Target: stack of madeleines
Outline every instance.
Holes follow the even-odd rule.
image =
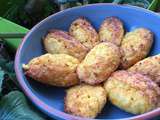
[[[141,114],[160,107],[160,55],[145,58],[148,54],[151,48],[153,41],[153,33],[149,30],[145,28],[138,28],[125,34],[125,32],[122,21],[116,17],[108,17],[102,22],[98,34],[87,18],[81,17],[72,22],[68,32],[56,29],[50,30],[43,40],[44,46],[48,53],[32,59],[28,64],[22,64],[26,75],[42,83],[55,86],[64,87],[72,87],[67,89],[64,99],[65,112],[81,117],[94,118],[100,113],[107,102],[107,99],[116,106],[128,112],[135,114]]]

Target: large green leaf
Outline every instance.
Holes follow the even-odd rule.
[[[25,97],[21,92],[17,91],[13,91],[3,97],[2,98],[0,102],[0,120],[43,120],[45,119],[36,112],[29,106]]]

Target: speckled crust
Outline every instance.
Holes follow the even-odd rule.
[[[53,54],[57,54],[61,53],[68,54],[75,57],[81,61],[84,58],[88,51],[88,48],[87,48],[74,38],[71,36],[66,32],[59,30],[51,30],[47,35],[44,40],[44,45],[47,52],[48,50],[48,52]]]
[[[70,34],[76,38],[76,40],[78,40],[85,46],[90,49],[92,48],[100,42],[99,39],[98,33],[96,31],[93,27],[84,17],[81,17],[79,18],[74,21],[73,22],[70,27],[69,32]]]
[[[26,72],[25,72],[27,76],[28,76],[39,82],[51,85],[56,86],[66,87],[74,85],[79,83],[78,76],[77,78],[76,70],[77,66],[79,63],[78,59],[75,58],[66,54],[48,54],[50,53],[43,55],[39,57],[33,58],[27,65],[23,65],[23,67]]]
[[[101,25],[99,32],[100,41],[108,41],[113,43],[119,46],[123,38],[124,33],[123,24],[117,17],[107,17],[103,22]]]
[[[82,63],[79,64],[77,70],[78,77],[79,77],[81,81],[92,85],[98,84],[106,80],[110,75],[110,74],[116,70],[120,62],[120,52],[119,47],[118,47],[112,43],[108,42],[104,42],[97,45],[90,51],[82,62]]]
[[[160,54],[158,55],[157,55],[143,59],[144,60],[140,61],[134,65],[130,68],[127,70],[133,72],[138,72],[142,74],[147,75],[152,78],[153,82],[154,81],[160,85]]]
[[[122,59],[121,63],[120,68],[125,69],[126,69],[133,65],[137,62],[141,60],[146,57],[152,45],[153,39],[153,34],[148,30],[144,28],[137,28],[139,29],[135,29],[135,30],[128,33],[127,33],[122,41],[121,45]]]
[[[150,78],[139,73],[134,73],[121,70],[122,71],[117,71],[113,73],[109,79],[104,83],[104,86],[107,92],[109,99],[113,104],[126,111],[135,114],[141,114],[152,110],[158,107],[159,107],[160,95],[160,89],[157,84],[153,82]]]
[[[67,92],[65,99],[65,111],[70,114],[82,117],[90,118],[94,118],[100,113],[107,101],[107,98],[106,93],[103,87],[99,86],[93,86],[82,84],[81,85],[75,86],[71,88],[68,89]]]

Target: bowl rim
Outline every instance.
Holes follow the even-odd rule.
[[[136,6],[126,5],[120,5],[112,3],[97,3],[95,4],[89,4],[87,5],[70,8],[67,9],[56,13],[49,16],[37,24],[26,34],[18,48],[16,53],[14,65],[15,70],[17,78],[18,81],[22,89],[26,96],[30,99],[33,104],[43,112],[47,114],[49,116],[53,118],[61,119],[72,120],[91,120],[93,119],[84,118],[72,115],[66,113],[51,107],[38,98],[37,96],[33,94],[31,90],[27,85],[22,76],[19,68],[20,66],[20,62],[21,50],[22,50],[25,43],[25,42],[30,34],[48,19],[49,19],[64,13],[67,12],[81,8],[96,6],[116,6],[122,8],[124,8],[136,10],[149,14],[151,14],[155,16],[160,18],[160,15],[157,15],[159,14],[152,11],[142,8]],[[151,111],[140,115],[138,115],[131,117],[119,119],[120,120],[142,120],[151,118],[160,115],[160,108],[158,108],[156,109]],[[96,119],[99,120],[104,120],[102,119]]]

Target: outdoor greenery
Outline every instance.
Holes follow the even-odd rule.
[[[146,8],[148,7],[152,0],[1,0],[0,3],[2,5],[0,9],[0,16],[10,20],[18,24],[30,29],[31,28],[40,21],[46,17],[61,10],[72,7],[77,6],[86,5],[84,4],[102,3],[108,3],[110,2],[122,4],[129,4],[138,6]],[[38,2],[38,6],[37,4]]]
[[[33,105],[29,102],[28,101],[21,90],[17,82],[14,70],[14,63],[13,61],[14,57],[6,50],[5,43],[1,41],[0,42],[0,120],[47,120],[49,119],[33,107]]]

